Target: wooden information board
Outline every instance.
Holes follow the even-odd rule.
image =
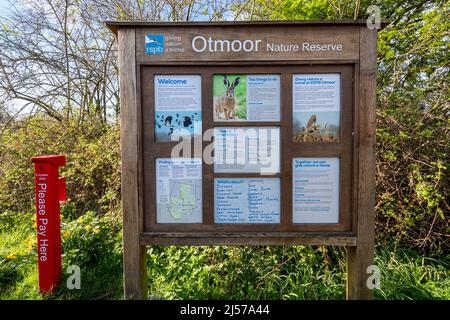
[[[377,32],[366,27],[365,21],[299,21],[293,22],[185,23],[153,23],[109,22],[105,24],[118,36],[121,115],[123,226],[125,294],[126,299],[141,299],[147,297],[145,245],[335,245],[348,247],[347,299],[371,298],[371,291],[367,287],[367,267],[372,264],[374,245],[374,221],[376,41]]]

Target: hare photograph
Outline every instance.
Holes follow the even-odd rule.
[[[214,111],[214,121],[280,121],[280,74],[254,74],[236,75],[216,74],[213,79]]]
[[[214,110],[214,121],[247,120],[247,76],[245,75],[214,75],[213,82]]]

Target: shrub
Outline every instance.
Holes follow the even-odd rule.
[[[117,207],[120,202],[120,172],[119,131],[117,126],[105,124],[93,120],[80,126],[74,121],[61,123],[46,117],[31,117],[14,123],[6,129],[0,137],[0,212],[5,210],[26,211],[34,208],[34,191],[33,166],[30,160],[32,156],[55,154],[65,154],[68,165],[60,170],[62,176],[66,177],[68,198],[66,210],[70,210],[74,213],[92,210],[102,213]]]

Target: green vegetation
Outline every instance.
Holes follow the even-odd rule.
[[[119,139],[117,127],[97,124],[94,128],[63,125],[44,117],[17,122],[1,135],[0,151],[2,155],[0,186],[0,299],[122,299],[122,255],[121,234],[119,156]],[[290,247],[152,247],[148,249],[149,296],[156,299],[216,298],[233,299],[343,299],[345,295],[345,250],[338,247],[315,247],[294,246]],[[65,153],[68,160],[67,167],[62,170],[68,181],[68,202],[62,206],[61,216],[63,261],[63,272],[71,265],[79,265],[82,276],[81,290],[68,290],[65,285],[68,274],[63,273],[62,285],[53,296],[41,297],[38,291],[36,256],[35,214],[33,208],[32,166],[28,159],[40,150],[49,153]],[[382,272],[381,289],[374,292],[378,299],[450,299],[450,258],[444,247],[425,256],[414,249],[401,245],[401,241],[378,233],[378,247],[376,261]],[[29,199],[29,203],[15,202],[10,194],[13,185],[22,199]],[[54,135],[63,139],[48,139]]]
[[[306,247],[302,246],[284,247],[155,247],[148,248],[149,296],[154,299],[343,299],[345,295],[345,250],[337,247]],[[112,213],[100,216],[90,211],[75,219],[65,205],[62,216],[63,270],[74,264],[81,268],[81,290],[68,290],[65,285],[67,274],[63,274],[62,285],[54,295],[42,297],[46,299],[111,299],[122,298],[121,227],[120,216]],[[450,265],[450,256],[442,260],[427,258],[408,248],[380,248],[377,253],[376,262],[382,271],[381,289],[374,292],[378,299],[450,299],[448,270]],[[33,213],[15,214],[7,211],[0,216],[0,299],[41,299],[37,286],[36,249]]]

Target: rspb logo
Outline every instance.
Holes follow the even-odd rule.
[[[164,50],[164,35],[160,34],[148,34],[146,35],[145,36],[145,54],[153,55],[158,54],[163,54]]]

